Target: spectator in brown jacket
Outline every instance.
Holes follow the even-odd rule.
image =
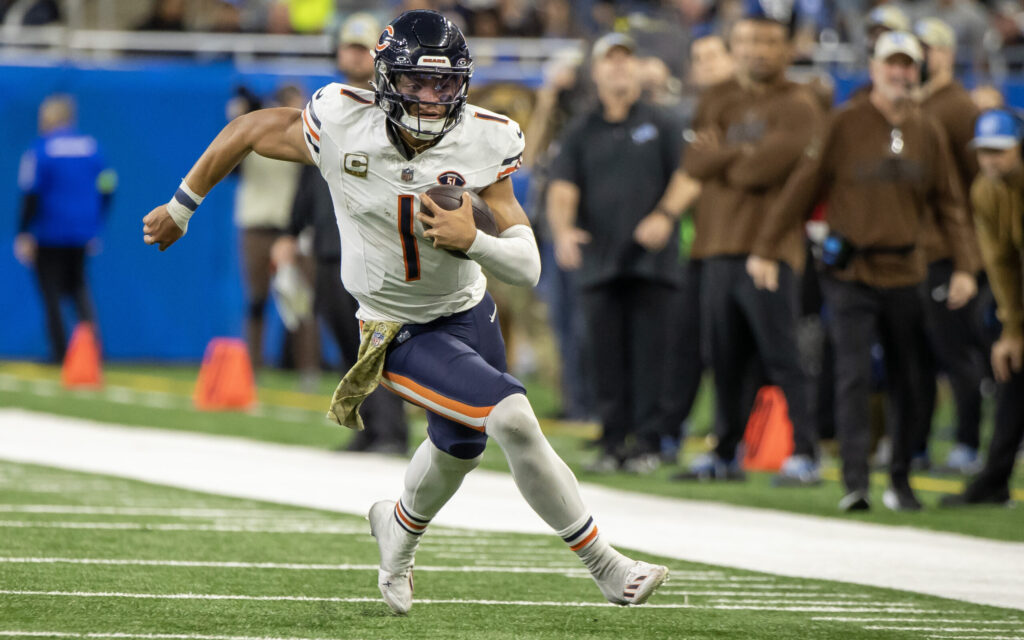
[[[917,290],[927,271],[919,240],[924,218],[932,208],[938,213],[940,228],[950,244],[958,273],[950,284],[950,302],[961,304],[974,296],[973,263],[962,193],[952,178],[953,164],[946,140],[937,124],[918,110],[913,101],[923,55],[917,39],[905,31],[880,35],[870,67],[873,86],[867,97],[855,100],[832,115],[822,133],[808,146],[802,162],[771,209],[754,246],[747,268],[757,285],[774,291],[780,284],[778,261],[794,220],[803,220],[820,200],[827,199],[830,234],[824,245],[822,287],[832,320],[830,328],[836,353],[836,416],[847,495],[839,502],[842,510],[869,509],[868,428],[872,345],[879,336],[884,347],[889,387],[899,413],[892,435],[891,486],[882,500],[890,509],[915,510],[921,506],[909,485],[909,465],[913,435],[918,427],[921,380],[918,333],[922,322],[921,301]]]
[[[736,461],[737,447],[743,436],[750,403],[744,401],[746,374],[754,367],[766,383],[780,386],[785,396],[794,430],[794,454],[783,466],[783,478],[800,483],[818,483],[816,431],[808,410],[806,379],[798,352],[796,334],[798,299],[796,272],[803,269],[804,253],[802,225],[795,219],[778,240],[784,264],[778,290],[758,290],[743,267],[764,220],[764,214],[776,198],[823,114],[809,91],[785,78],[791,50],[786,25],[766,18],[746,18],[735,25],[730,39],[737,66],[736,78],[709,89],[702,98],[693,125],[695,139],[685,154],[683,169],[703,186],[696,213],[696,234],[691,256],[702,261],[701,288],[702,320],[714,375],[719,422],[715,451],[696,460],[689,471],[676,479],[729,479],[741,476]]]
[[[922,431],[914,447],[915,465],[929,466],[927,448],[936,395],[936,375],[940,369],[945,372],[952,388],[957,410],[955,445],[946,461],[946,469],[963,474],[977,471],[981,406],[981,383],[986,373],[987,346],[983,337],[981,305],[976,297],[960,308],[949,305],[948,284],[954,271],[951,248],[940,232],[934,214],[927,218],[926,234],[923,241],[929,274],[922,289],[927,347],[923,353],[926,376],[922,399]],[[952,28],[938,18],[926,18],[916,22],[915,31],[924,48],[927,77],[921,88],[919,100],[922,110],[936,120],[948,138],[955,165],[954,178],[966,195],[977,172],[977,162],[974,151],[969,148],[978,111],[965,88],[954,77],[956,36]],[[977,244],[972,237],[971,248]]]
[[[974,209],[974,221],[985,265],[997,303],[997,313],[1002,325],[1002,335],[992,347],[991,360],[993,371],[1000,385],[994,430],[985,465],[962,494],[944,497],[943,506],[989,503],[1007,503],[1010,499],[1009,483],[1018,450],[1024,438],[1024,301],[1024,168],[1021,157],[1019,124],[1011,113],[1001,110],[985,112],[977,121],[975,142],[981,171],[971,188],[971,199]]]

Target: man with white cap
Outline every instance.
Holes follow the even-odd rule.
[[[314,311],[335,339],[341,354],[340,363],[343,373],[357,361],[359,346],[358,302],[344,287],[339,276],[341,272],[341,246],[332,198],[327,184],[316,165],[302,166],[297,192],[293,204],[289,232],[275,243],[271,254],[277,269],[295,262],[299,251],[298,237],[306,229],[313,229],[312,253],[316,263],[314,283]],[[408,427],[402,399],[379,387],[366,399],[360,411],[368,428],[357,432],[343,447],[348,451],[405,455],[408,447]],[[369,13],[354,13],[336,31],[336,61],[338,70],[348,84],[363,89],[370,89],[374,71],[373,51],[383,26]]]
[[[374,58],[373,53],[382,27],[375,17],[370,14],[361,12],[350,15],[341,26],[337,33],[336,62],[338,70],[345,76],[345,82],[350,85],[368,89],[374,73]]]
[[[910,29],[910,21],[902,9],[892,4],[882,4],[877,6],[868,13],[865,20],[865,37],[867,48],[866,52],[869,57],[873,54],[875,43],[881,34],[894,31],[906,31]]]
[[[1024,283],[1024,200],[1024,164],[1021,159],[1020,122],[1006,110],[992,110],[980,115],[976,125],[976,136],[971,144],[977,151],[980,173],[971,188],[971,199],[974,209],[974,221],[985,264],[997,303],[997,314],[1002,324],[1002,334],[992,347],[991,360],[993,371],[1000,386],[993,434],[984,468],[968,485],[962,494],[944,497],[943,506],[971,504],[1008,503],[1010,499],[1009,483],[1018,450],[1024,437]]]
[[[836,353],[836,417],[846,494],[839,504],[841,511],[870,509],[868,454],[869,450],[869,398],[872,376],[871,348],[879,336],[884,347],[889,389],[898,411],[892,434],[891,484],[882,501],[893,510],[916,510],[922,508],[910,487],[908,475],[913,434],[918,430],[921,380],[918,337],[923,319],[918,288],[926,275],[925,256],[918,243],[925,216],[934,209],[941,230],[951,245],[957,270],[975,271],[965,238],[969,237],[962,193],[950,176],[954,170],[947,141],[936,123],[918,110],[913,100],[924,52],[914,36],[906,32],[890,32],[879,36],[870,68],[872,89],[865,99],[852,101],[832,115],[826,127],[807,148],[803,160],[768,213],[748,266],[755,283],[768,289],[778,285],[778,243],[795,218],[807,217],[821,200],[827,201],[830,233],[824,244],[821,284],[832,318],[830,328]],[[973,295],[973,291],[950,291],[950,297]]]
[[[555,257],[562,270],[575,271],[581,294],[599,416],[602,424],[601,451],[591,470],[606,472],[618,469],[641,473],[652,472],[657,465],[663,426],[661,395],[666,373],[664,351],[670,323],[650,320],[669,318],[671,298],[678,285],[677,248],[669,239],[676,228],[682,207],[666,199],[667,188],[678,165],[682,143],[681,125],[665,111],[641,99],[634,40],[623,33],[609,33],[595,41],[592,52],[592,76],[600,103],[568,125],[560,141],[560,150],[552,166],[548,198],[548,217],[555,242]]]
[[[954,271],[952,252],[930,215],[922,242],[928,263],[928,277],[922,289],[927,343],[923,364],[926,375],[922,409],[922,431],[915,445],[915,464],[919,459],[927,466],[927,447],[936,394],[936,373],[941,370],[945,372],[952,388],[956,404],[956,443],[944,466],[950,471],[968,473],[976,471],[981,411],[981,383],[986,371],[985,361],[987,348],[981,330],[982,313],[976,296],[958,307],[948,298],[950,288],[970,287],[977,274]],[[955,163],[954,177],[966,195],[977,172],[977,158],[969,146],[978,112],[967,90],[954,78],[956,35],[950,26],[937,18],[924,18],[915,23],[915,32],[924,47],[925,65],[923,82],[918,100],[922,110],[936,120],[947,136]]]

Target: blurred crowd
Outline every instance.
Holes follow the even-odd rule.
[[[789,452],[774,483],[779,487],[820,483],[820,440],[837,440],[846,493],[839,505],[845,511],[871,508],[868,483],[870,466],[888,467],[891,481],[883,503],[896,511],[922,508],[909,483],[910,470],[932,468],[967,474],[983,470],[962,501],[997,502],[1008,500],[1008,479],[1024,427],[1024,411],[1015,405],[1022,357],[1017,314],[1021,267],[1018,238],[1008,231],[1023,212],[1005,200],[991,216],[1009,227],[983,227],[980,216],[993,203],[975,193],[996,183],[1002,198],[1020,165],[1019,120],[994,87],[982,85],[971,94],[956,80],[958,36],[954,26],[930,15],[915,20],[895,7],[869,11],[862,23],[869,82],[836,109],[827,77],[788,78],[797,23],[762,9],[740,17],[729,31],[692,39],[686,80],[676,83],[658,61],[643,57],[637,38],[617,32],[599,38],[589,53],[550,71],[527,130],[533,137],[532,211],[542,243],[552,251],[542,288],[561,343],[567,415],[593,416],[603,425],[591,471],[648,473],[664,462],[672,463],[706,367],[716,394],[710,450],[673,477],[681,481],[741,481],[753,445],[750,429],[773,402],[764,387],[774,388],[788,422]],[[937,377],[949,379],[955,404],[953,446],[943,461],[930,459]],[[982,465],[980,423],[983,390],[993,379],[1002,384],[988,467]],[[588,85],[597,100],[579,98]],[[984,135],[999,122],[999,137]],[[994,169],[996,155],[1008,163]]]
[[[819,483],[822,440],[838,440],[846,492],[843,510],[869,509],[869,465],[889,465],[891,481],[884,504],[900,511],[921,508],[908,482],[910,470],[933,467],[980,477],[968,502],[1004,502],[1022,427],[1020,223],[1020,123],[996,87],[980,83],[969,93],[957,79],[963,50],[984,45],[994,34],[1012,43],[1019,4],[942,0],[909,3],[831,2],[545,2],[541,1],[403,3],[440,8],[478,36],[601,36],[552,56],[538,90],[513,83],[473,84],[470,101],[520,121],[527,136],[523,168],[512,180],[533,223],[545,268],[534,293],[490,283],[501,313],[512,372],[560,389],[560,418],[600,423],[591,472],[647,473],[677,461],[702,380],[714,380],[711,448],[675,476],[681,481],[742,481],[750,416],[782,416],[789,445],[775,484],[782,486]],[[355,301],[336,282],[340,255],[330,198],[317,173],[253,155],[240,166],[236,213],[247,296],[246,331],[254,364],[262,366],[264,309],[273,300],[288,330],[285,359],[312,389],[321,365],[315,324],[326,326],[341,352],[340,373],[356,359]],[[204,25],[218,31],[331,32],[342,81],[370,89],[375,44],[383,24],[375,12],[342,13],[332,1],[208,0],[204,23],[188,0],[157,0],[140,29],[176,30]],[[831,79],[792,66],[829,32],[856,45],[871,81],[834,109]],[[396,400],[380,391],[364,408],[367,427],[349,448],[396,453],[406,449],[406,421]],[[931,459],[937,378],[949,379],[955,404],[952,448],[942,461]],[[265,105],[303,105],[306,90],[287,85],[262,98],[242,87],[228,106],[228,118]],[[31,220],[38,219],[34,181],[23,166],[26,203],[18,256],[30,265]],[[992,449],[982,455],[981,398],[1001,382]],[[85,295],[79,280],[50,286],[48,295]],[[53,328],[54,358],[61,357],[63,334]],[[46,135],[73,135],[68,121]],[[75,251],[76,274],[85,253]]]
[[[404,10],[422,8],[439,10],[458,23],[467,35],[478,37],[593,37],[612,30],[630,29],[644,33],[649,42],[658,41],[662,46],[685,45],[691,39],[712,33],[725,33],[758,0],[368,0],[362,3],[351,0],[147,0],[105,0],[106,5],[116,5],[115,10],[106,12],[107,20],[116,20],[118,24],[95,24],[100,28],[134,28],[142,30],[310,34],[328,32],[352,12],[366,11],[383,20]],[[941,18],[955,30],[964,58],[980,59],[984,52],[1024,43],[1024,4],[1019,0],[930,0],[891,2],[884,0],[781,0],[764,3],[792,23],[797,60],[809,58],[817,44],[864,44],[866,16],[876,9],[898,9],[912,21],[928,16]],[[60,3],[55,0],[0,0],[0,18],[6,23],[38,25],[62,21]]]

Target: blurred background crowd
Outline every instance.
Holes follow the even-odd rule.
[[[186,242],[167,263],[152,266],[137,236],[138,219],[171,187],[226,120],[261,106],[302,106],[317,87],[334,80],[369,89],[375,43],[383,25],[403,9],[435,8],[464,28],[477,64],[469,101],[516,119],[528,137],[523,169],[512,177],[538,236],[545,270],[536,291],[511,289],[492,279],[514,374],[558,391],[552,417],[602,425],[590,471],[645,473],[675,462],[687,433],[711,433],[711,447],[677,474],[680,481],[741,481],[747,422],[782,419],[790,440],[777,485],[817,484],[822,440],[839,440],[847,493],[840,508],[866,509],[866,466],[892,464],[891,509],[918,509],[906,475],[915,467],[972,475],[983,468],[982,444],[991,430],[981,417],[999,382],[1021,378],[991,371],[990,350],[1007,335],[982,257],[991,258],[973,228],[972,185],[980,174],[1003,179],[1018,169],[978,174],[978,115],[1001,109],[1001,143],[1017,139],[1018,69],[1024,62],[1024,3],[1013,1],[713,0],[486,0],[385,2],[333,0],[0,0],[0,75],[18,88],[0,100],[9,121],[2,188],[17,261],[4,262],[3,300],[19,300],[38,284],[43,303],[4,319],[0,357],[61,360],[67,347],[60,298],[70,296],[78,319],[97,323],[107,357],[152,361],[198,360],[206,341],[220,334],[245,335],[254,367],[293,367],[303,388],[313,390],[324,371],[343,373],[356,354],[354,303],[336,282],[340,255],[329,197],[317,171],[252,156],[239,167],[232,182],[214,192]],[[906,213],[911,235],[897,238],[845,231],[856,260],[887,262],[865,270],[831,263],[841,216],[840,169],[813,164],[850,116],[870,103],[883,117],[880,175],[853,196],[865,227]],[[402,454],[408,441],[405,417],[397,400],[383,396],[366,404],[368,428],[348,448]],[[75,222],[47,222],[48,192],[78,188]],[[997,440],[1010,467],[1019,442],[1020,407],[999,405],[1007,436]],[[68,156],[87,158],[96,181],[45,182]],[[692,425],[691,414],[706,378],[717,395],[705,424]],[[1000,501],[1008,487],[997,473],[971,500]],[[935,416],[937,379],[951,387],[956,410]],[[74,238],[47,236],[46,224],[77,229]],[[930,452],[933,438],[943,439],[941,460]],[[872,123],[851,125],[867,139]]]

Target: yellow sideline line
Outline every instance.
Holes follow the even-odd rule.
[[[960,493],[966,484],[959,480],[949,480],[917,475],[911,477],[911,484],[912,488],[923,491],[942,493]],[[822,479],[840,482],[840,470],[836,468],[824,468],[821,472]],[[887,474],[880,472],[872,474],[872,483],[877,484],[885,484],[888,480]],[[1024,501],[1024,489],[1017,489],[1011,488],[1011,497],[1015,500]]]

